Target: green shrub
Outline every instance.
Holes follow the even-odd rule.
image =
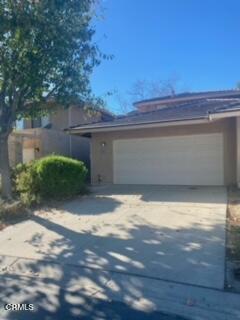
[[[39,190],[40,186],[39,182],[39,178],[37,175],[36,169],[37,161],[33,161],[26,165],[22,165],[17,167],[15,172],[13,175],[14,179],[15,191],[20,198],[20,199],[24,204],[29,206],[41,202],[41,198]]]
[[[30,170],[31,165],[32,167],[33,162],[31,162],[27,164],[21,163],[19,163],[16,167],[11,169],[11,173],[12,185],[13,191],[16,193],[18,193],[16,189],[17,188],[19,188],[19,191],[23,191],[22,188],[22,183],[20,183],[20,179],[24,179],[25,176],[28,170]]]
[[[84,164],[77,160],[60,156],[52,155],[54,156],[48,156],[24,166],[16,168],[15,176],[16,176],[15,180],[16,190],[20,197],[24,203],[30,205],[35,203],[39,203],[44,200],[53,199],[60,199],[70,197],[84,192],[86,188],[85,182],[87,174],[87,170]]]

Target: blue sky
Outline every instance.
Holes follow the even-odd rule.
[[[157,80],[164,80],[176,76],[179,80],[179,91],[198,91],[233,88],[240,79],[240,0],[234,0],[137,0],[104,0],[102,4],[104,18],[95,22],[96,30],[95,38],[102,52],[115,55],[112,61],[104,61],[94,72],[92,79],[92,86],[95,94],[103,96],[108,92],[118,92],[123,96],[137,79]],[[106,99],[110,109],[118,111],[118,103],[114,94]]]

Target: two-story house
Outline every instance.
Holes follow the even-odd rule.
[[[216,91],[184,93],[172,96],[161,97],[135,102],[136,112],[109,121],[76,126],[69,129],[72,134],[91,137],[91,179],[93,184],[103,183],[126,184],[142,184],[206,186],[219,186],[240,185],[240,90],[226,90],[224,91]]]

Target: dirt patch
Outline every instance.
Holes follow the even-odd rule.
[[[235,189],[233,190],[229,190],[228,199],[227,228],[227,235],[226,268],[226,286],[228,290],[240,292],[240,190]]]
[[[8,226],[22,221],[26,219],[28,219],[31,214],[30,210],[29,210],[19,201],[14,201],[6,202],[2,200],[0,200],[0,231],[4,229]]]

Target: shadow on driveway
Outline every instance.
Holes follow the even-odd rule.
[[[66,299],[63,305],[62,305],[54,311],[52,310],[47,310],[47,308],[40,307],[34,311],[10,312],[7,318],[9,320],[79,320],[147,320],[187,320],[187,318],[155,311],[146,312],[137,310],[132,308],[128,305],[124,303],[116,301],[106,301],[98,299],[92,298],[81,297],[81,302],[79,306],[76,302],[75,303],[67,302]],[[80,300],[80,295],[78,293],[75,300]],[[38,301],[35,303],[32,301],[36,306],[38,303]],[[60,296],[61,295],[65,294],[60,292]],[[74,298],[74,295],[71,296]]]
[[[164,225],[164,221],[171,212],[164,211],[161,217],[163,225],[155,225],[150,218],[160,214],[161,208],[143,207],[131,204],[127,206],[117,197],[111,198],[102,191],[101,195],[92,196],[66,204],[55,217],[49,212],[48,216],[35,215],[32,220],[27,222],[25,230],[20,228],[21,237],[24,231],[27,238],[21,244],[23,249],[30,245],[41,257],[41,261],[35,260],[26,254],[27,259],[21,258],[21,254],[17,251],[0,282],[0,303],[37,303],[38,310],[35,317],[30,317],[31,313],[9,313],[6,319],[26,320],[31,319],[44,320],[55,319],[59,320],[84,319],[114,319],[118,320],[147,319],[182,319],[165,315],[154,311],[156,307],[156,300],[151,298],[161,294],[161,287],[146,286],[138,277],[150,279],[163,279],[167,282],[186,283],[205,288],[214,279],[214,284],[223,281],[222,274],[223,267],[221,258],[224,253],[224,226],[221,220],[212,225],[202,224],[194,220],[183,227],[177,228],[173,218],[172,227]],[[97,219],[86,231],[77,229],[80,224],[71,228],[59,218],[72,213],[75,222],[84,215],[86,219],[95,219],[99,215],[108,214],[107,218],[98,223]],[[137,301],[144,310],[136,310],[132,307]],[[133,275],[138,276],[130,281],[123,275]],[[188,216],[188,212],[184,208],[179,217]],[[128,211],[135,209],[132,215],[127,216]],[[97,295],[103,296],[103,300],[98,300]],[[6,264],[3,255],[1,265]],[[208,199],[204,191],[202,198]],[[220,272],[218,277],[218,263]]]

